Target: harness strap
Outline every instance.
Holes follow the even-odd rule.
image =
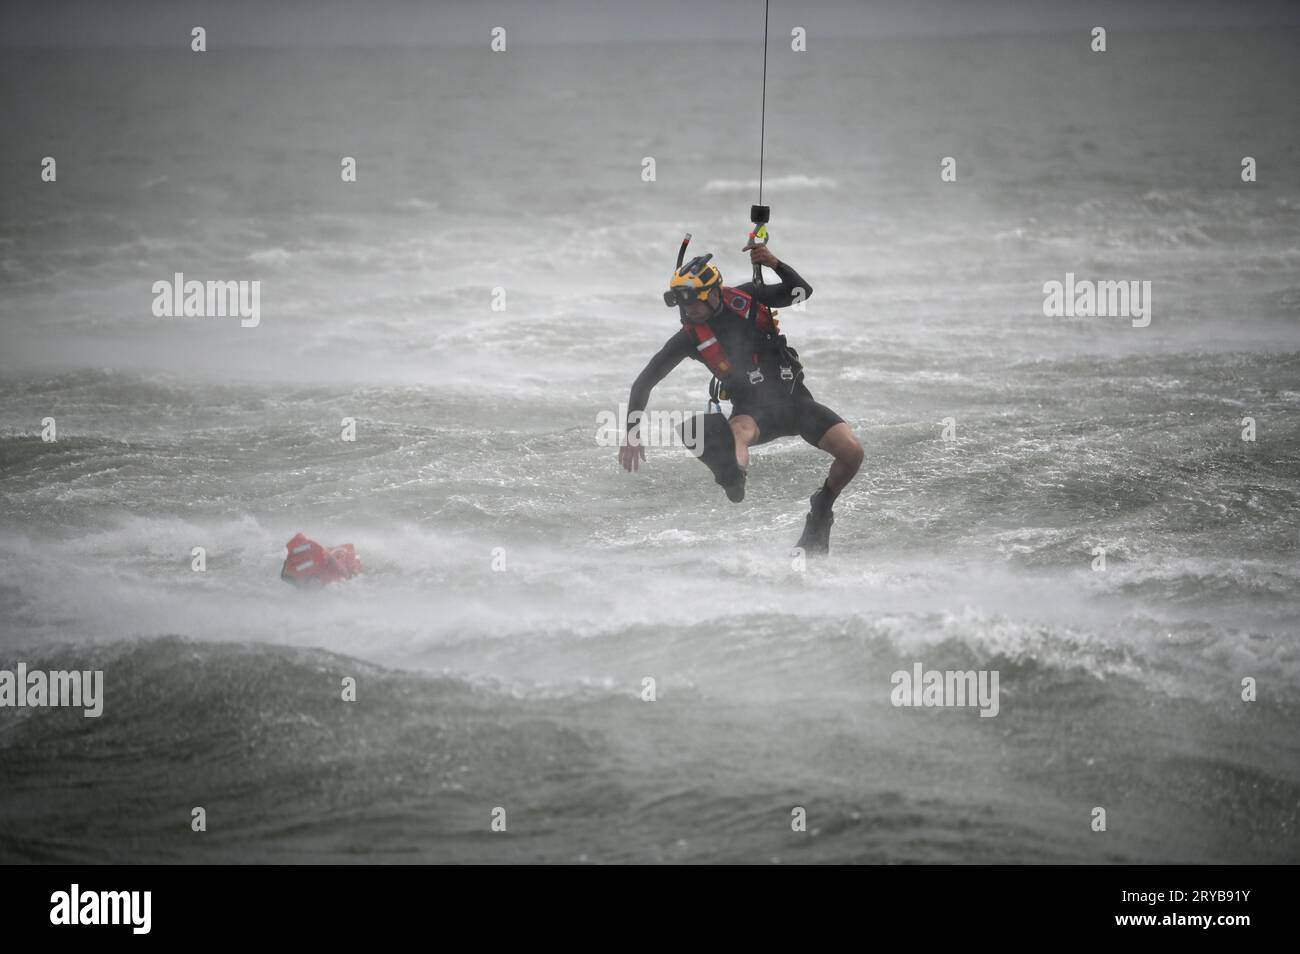
[[[786,345],[773,311],[769,306],[758,303],[756,297],[738,289],[724,286],[721,290],[724,304],[729,311],[751,321],[754,327],[765,339],[765,345],[778,354],[781,361],[781,381],[790,382],[791,391],[803,375],[802,366],[793,350]],[[725,350],[707,323],[684,322],[683,325],[696,342],[696,349],[701,359],[713,373],[714,379],[710,386],[710,398],[716,402],[720,393],[725,393],[721,379],[730,375],[735,368]],[[760,351],[753,351],[751,356],[750,382],[756,384],[763,381],[760,365]]]

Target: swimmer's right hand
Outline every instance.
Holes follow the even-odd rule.
[[[620,446],[619,451],[619,460],[624,469],[630,472],[638,469],[640,461],[646,461],[645,447],[635,442],[635,436],[628,434],[628,443]]]

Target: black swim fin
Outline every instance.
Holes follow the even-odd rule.
[[[741,502],[745,494],[746,471],[737,464],[735,453],[735,438],[725,415],[718,413],[696,414],[693,424],[693,440],[687,440],[686,431],[688,422],[684,422],[678,429],[684,445],[708,467],[713,474],[716,483],[723,487],[730,501]]]
[[[834,519],[830,503],[825,498],[826,490],[820,490],[810,497],[810,511],[806,517],[804,531],[796,545],[809,554],[828,554],[830,532]]]

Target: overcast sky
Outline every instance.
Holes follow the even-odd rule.
[[[0,45],[11,47],[110,46],[163,47],[187,43],[191,26],[204,26],[211,46],[484,45],[493,26],[505,26],[512,43],[574,43],[688,39],[719,41],[731,37],[746,41],[762,34],[764,0],[476,0],[81,0],[0,0]],[[786,33],[791,25],[805,26],[812,37],[825,36],[1046,32],[1104,26],[1110,29],[1172,29],[1300,25],[1300,3],[1295,0],[773,0],[773,21]]]

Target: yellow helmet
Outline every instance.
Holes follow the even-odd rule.
[[[670,280],[670,287],[664,294],[665,304],[669,307],[688,304],[694,300],[706,300],[711,289],[722,286],[722,276],[716,265],[708,264],[712,253],[701,256],[697,256],[675,271]]]

